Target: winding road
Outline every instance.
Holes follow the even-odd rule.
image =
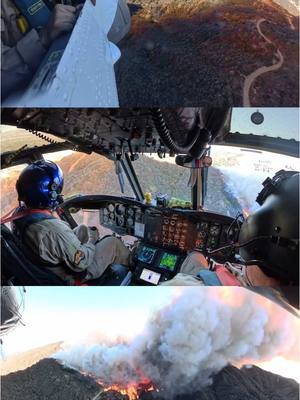
[[[277,63],[270,66],[264,66],[257,69],[246,77],[245,79],[243,91],[243,107],[251,107],[250,95],[250,91],[253,84],[256,79],[260,76],[268,72],[276,71],[281,68],[284,62],[284,58],[280,50],[278,48],[275,54],[278,59]],[[267,43],[274,44],[267,36],[265,36],[261,30],[261,24],[266,20],[262,18],[258,20],[256,25],[259,33],[264,39]]]

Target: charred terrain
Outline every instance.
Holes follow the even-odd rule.
[[[132,21],[132,28],[129,36],[119,44],[123,54],[117,66],[117,76],[120,104],[127,107],[142,106],[192,106],[196,104],[220,106],[226,104],[237,106],[247,106],[249,101],[251,106],[297,106],[299,95],[298,91],[299,17],[289,13],[294,6],[287,2],[289,11],[271,0],[221,0],[217,1],[203,0],[130,0],[132,9],[136,11]]]
[[[84,375],[75,370],[63,366],[53,359],[45,358],[24,370],[11,373],[2,377],[2,400],[67,400],[71,399],[78,400],[129,400],[128,396],[115,391],[103,391],[100,385],[92,378]],[[211,386],[204,388],[193,394],[177,396],[175,400],[222,400],[226,398],[233,400],[267,400],[272,399],[281,400],[297,400],[299,396],[299,386],[294,380],[281,377],[256,367],[238,369],[232,366],[227,366],[213,378],[213,382]],[[157,392],[140,393],[140,400],[166,400]]]

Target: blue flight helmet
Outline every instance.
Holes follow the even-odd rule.
[[[31,208],[54,209],[58,204],[62,202],[62,198],[61,194],[63,187],[64,180],[63,179],[63,173],[60,167],[53,162],[45,160],[39,160],[27,166],[21,173],[16,183],[16,188],[18,195],[18,200],[24,202],[27,207]]]

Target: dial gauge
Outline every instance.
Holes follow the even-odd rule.
[[[115,208],[116,207],[112,204],[109,204],[108,208],[109,212],[114,212]]]
[[[133,218],[129,217],[127,220],[128,227],[129,226],[133,226],[134,225],[134,221]]]
[[[213,236],[218,236],[220,232],[220,227],[218,225],[214,225],[212,226],[211,226],[210,230],[210,234]]]
[[[127,212],[129,217],[130,215],[131,217],[134,216],[134,209],[132,208],[128,208]]]
[[[119,226],[123,226],[125,221],[124,217],[122,216],[118,216],[117,219],[117,223]]]
[[[124,205],[117,205],[116,207],[116,211],[118,215],[125,215],[125,213],[126,209]]]

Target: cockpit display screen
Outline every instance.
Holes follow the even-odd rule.
[[[174,271],[178,257],[177,255],[172,254],[165,252],[162,257],[160,262],[159,267],[160,268],[166,269],[172,272]]]
[[[138,260],[147,264],[151,264],[154,258],[157,251],[156,249],[147,246],[143,246],[141,250],[140,250],[137,259],[138,257]]]

